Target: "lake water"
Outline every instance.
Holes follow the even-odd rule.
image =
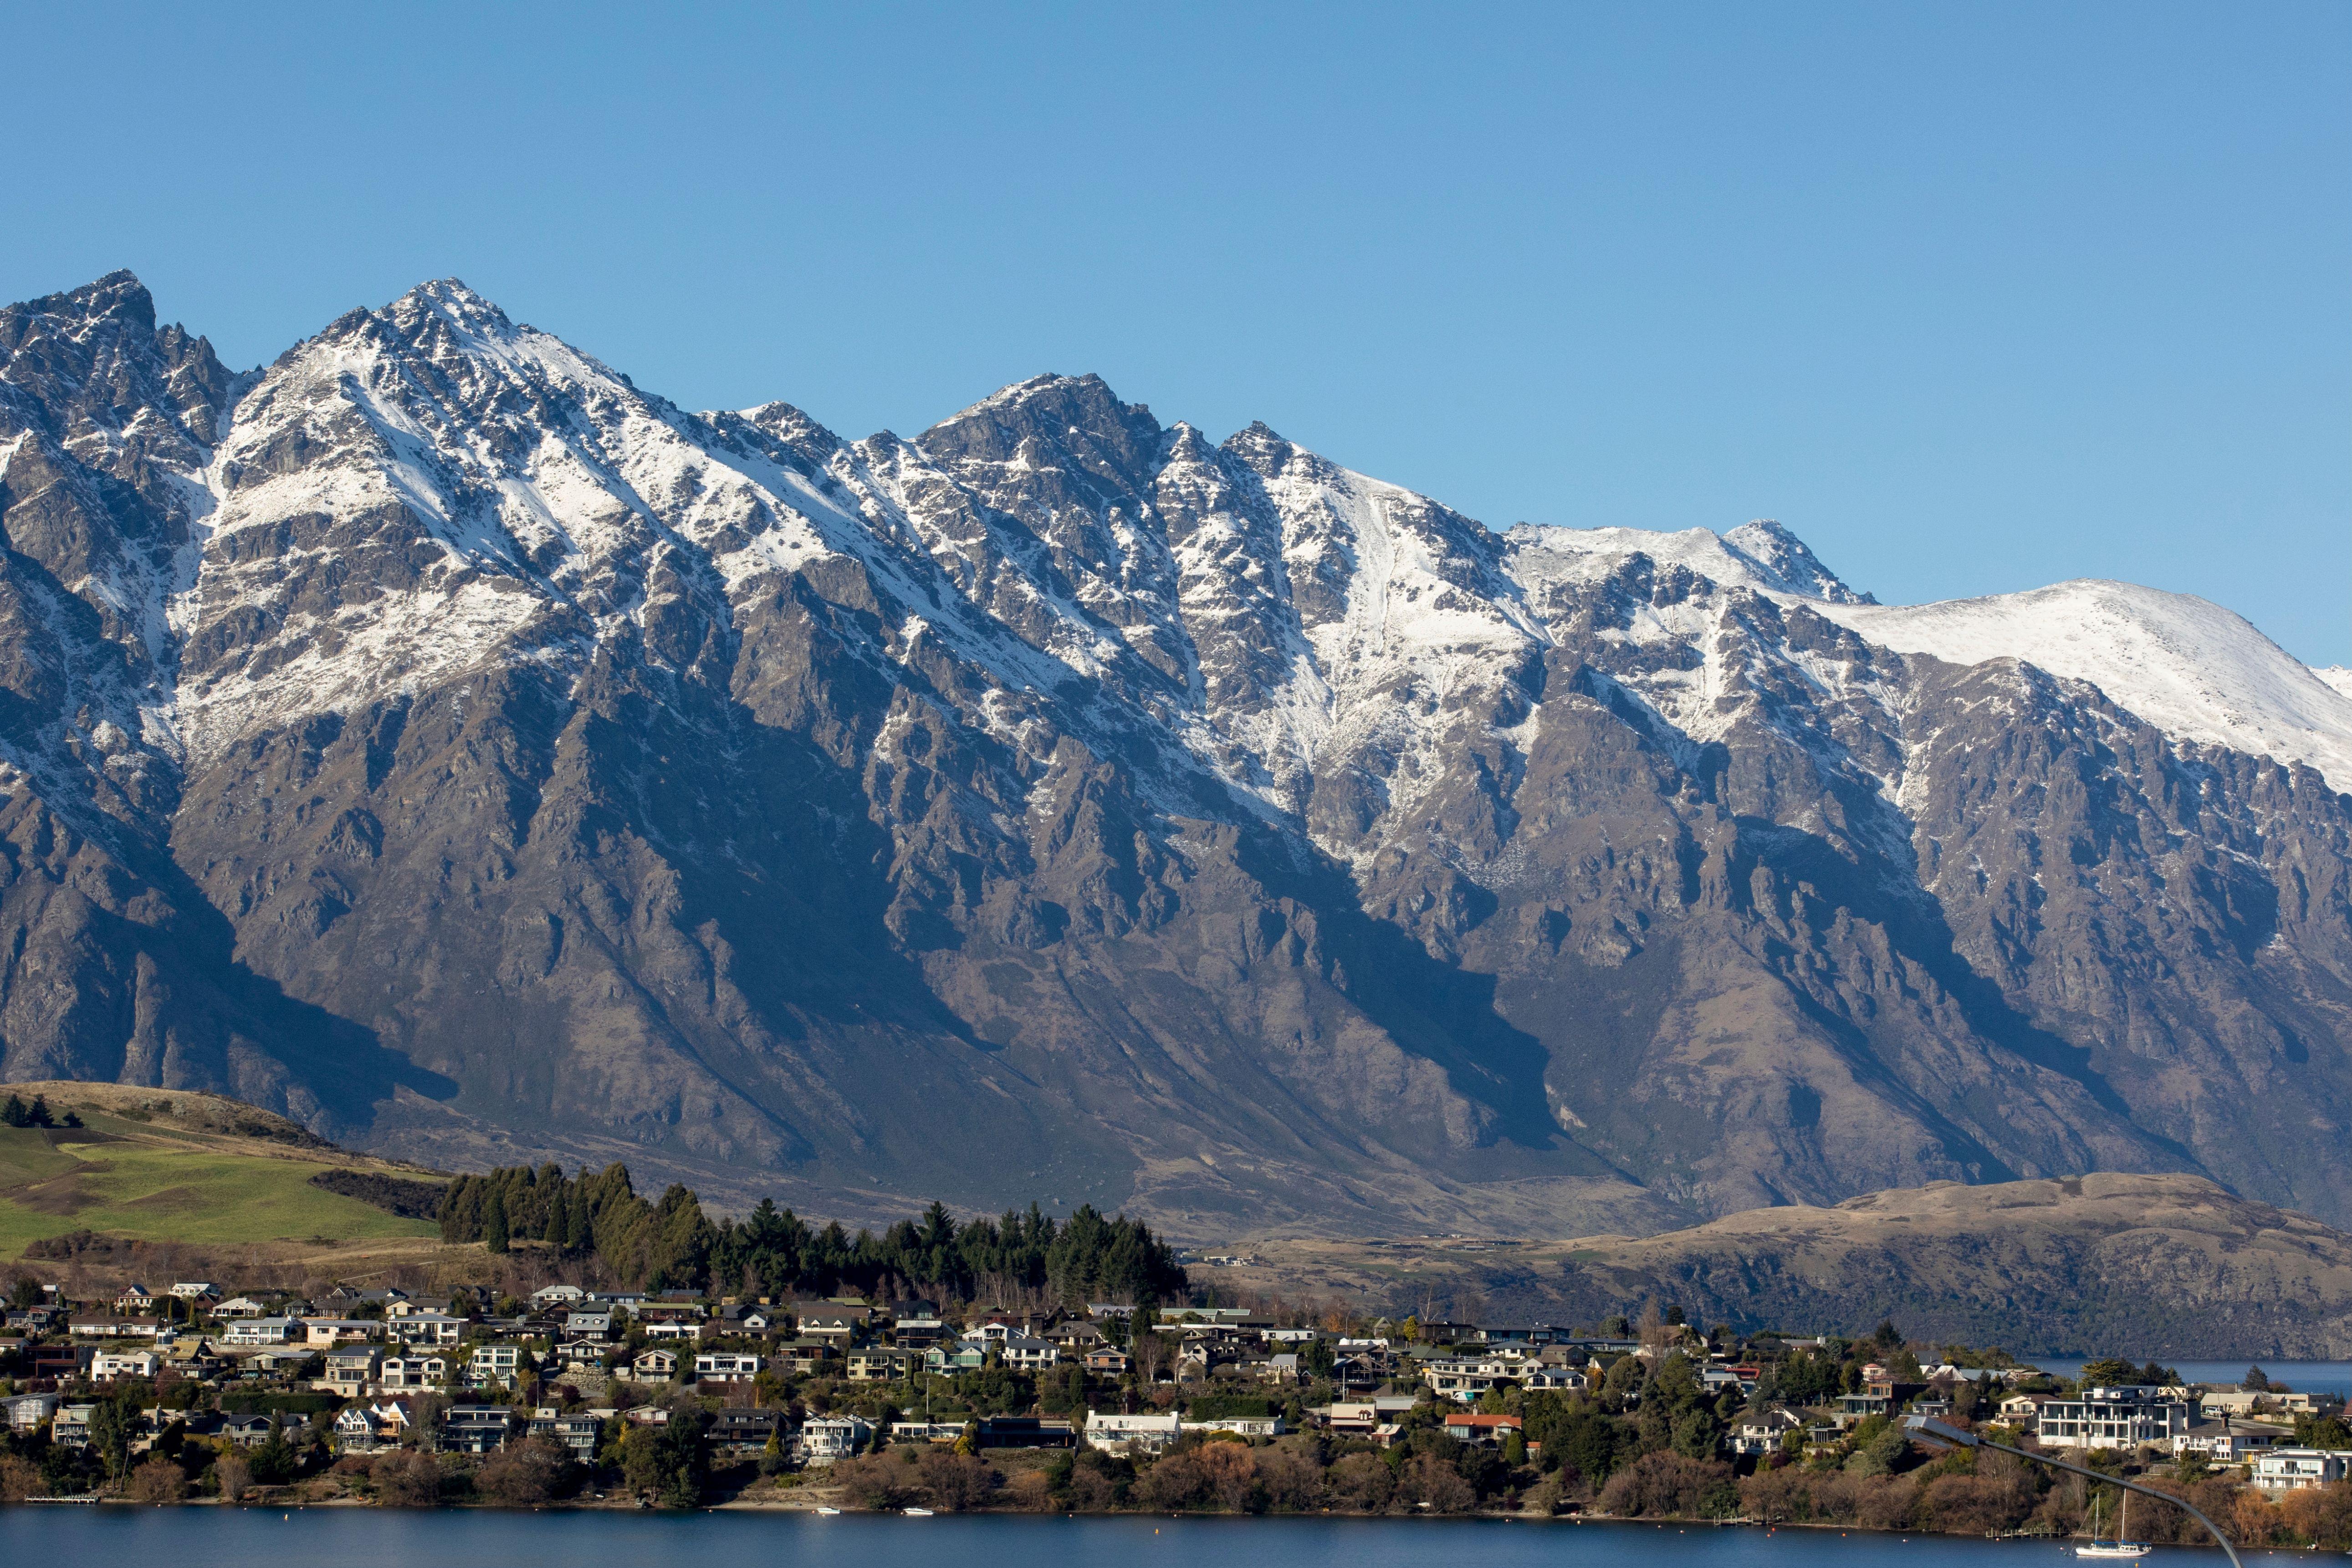
[[[2236,1385],[2251,1365],[2259,1365],[2273,1381],[2286,1384],[2294,1393],[2332,1394],[2352,1401],[2352,1363],[2336,1362],[2327,1363],[2273,1361],[2252,1358],[2231,1362],[2164,1362],[2190,1382]],[[2071,1379],[2078,1376],[2085,1361],[2059,1358],[2021,1358],[2053,1375]]]
[[[478,1564],[484,1568],[650,1568],[671,1563],[727,1563],[731,1568],[1186,1568],[1244,1558],[1307,1568],[1422,1568],[1473,1554],[1480,1568],[1790,1568],[1898,1563],[1905,1568],[2059,1568],[2076,1560],[2062,1544],[1822,1531],[1492,1521],[975,1516],[908,1519],[896,1516],[721,1512],[663,1515],[598,1512],[404,1511],[348,1508],[280,1511],[226,1508],[0,1508],[0,1563],[50,1568],[101,1568],[168,1563],[173,1568],[253,1568],[268,1563]],[[2222,1563],[2219,1551],[2167,1550],[2151,1561]],[[2308,1552],[2245,1552],[2246,1562],[2305,1559]]]

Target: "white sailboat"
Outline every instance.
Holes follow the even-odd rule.
[[[2152,1548],[2147,1543],[2128,1541],[2124,1538],[2127,1527],[2129,1493],[2125,1492],[2115,1541],[2102,1543],[2098,1538],[2098,1499],[2094,1497],[2091,1544],[2075,1547],[2077,1558],[2107,1559],[2136,1559],[2148,1555]]]

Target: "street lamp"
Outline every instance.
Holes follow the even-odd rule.
[[[2243,1568],[2230,1541],[2210,1518],[2184,1499],[2120,1478],[2103,1475],[2084,1467],[2041,1453],[2031,1452],[2001,1444],[1927,1415],[1913,1415],[1906,1417],[1905,1429],[1913,1436],[1949,1447],[1990,1448],[2044,1466],[2083,1476],[2095,1482],[2107,1483],[2181,1508],[2205,1527],[2223,1550],[2233,1568]]]

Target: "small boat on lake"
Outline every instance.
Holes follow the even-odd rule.
[[[2143,1558],[2150,1554],[2151,1548],[2147,1543],[2126,1541],[2124,1537],[2128,1519],[2128,1493],[2125,1493],[2115,1541],[2101,1542],[2098,1536],[2098,1499],[2094,1498],[2091,1543],[2075,1548],[2076,1557],[2105,1560]]]

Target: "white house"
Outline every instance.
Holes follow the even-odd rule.
[[[283,1317],[267,1316],[241,1319],[229,1324],[223,1336],[223,1343],[234,1347],[253,1347],[284,1345],[300,1336],[300,1320]]]
[[[94,1382],[110,1383],[120,1378],[133,1377],[152,1380],[162,1360],[153,1351],[99,1351],[92,1359],[89,1374]]]
[[[385,1357],[379,1369],[379,1385],[386,1391],[431,1389],[446,1386],[449,1376],[449,1364],[446,1357],[436,1355],[414,1354]]]
[[[2173,1450],[2177,1454],[2199,1453],[2218,1467],[2247,1464],[2255,1455],[2276,1446],[2280,1438],[2288,1435],[2284,1429],[2260,1422],[2223,1420],[2192,1422],[2185,1433],[2174,1439]]]
[[[720,1352],[698,1354],[693,1364],[698,1381],[741,1381],[755,1378],[764,1364],[761,1357],[755,1354]]]
[[[389,1318],[385,1326],[392,1337],[406,1344],[443,1346],[457,1344],[463,1337],[467,1325],[467,1320],[443,1313],[420,1311]]]
[[[383,1336],[384,1323],[376,1320],[310,1318],[300,1320],[304,1342],[317,1349],[339,1344],[378,1340]]]
[[[468,1361],[467,1370],[468,1382],[476,1386],[509,1384],[519,1375],[522,1347],[511,1344],[487,1344],[476,1347]]]
[[[2190,1405],[2177,1391],[2152,1386],[2096,1387],[2080,1394],[2047,1400],[2039,1409],[2036,1436],[2044,1447],[2088,1448],[2132,1448],[2146,1444],[2169,1445],[2187,1431],[2190,1420]]]
[[[802,1426],[799,1441],[804,1461],[811,1464],[827,1464],[856,1453],[871,1444],[876,1429],[872,1424],[856,1415],[833,1415],[809,1418]]]
[[[543,1308],[581,1302],[587,1298],[588,1292],[580,1286],[559,1283],[543,1287],[533,1292],[530,1300],[533,1307]]]
[[[2280,1447],[2254,1455],[2252,1467],[2252,1484],[2261,1489],[2274,1492],[2316,1488],[2344,1479],[2352,1468],[2352,1452],[2300,1447]]]
[[[1785,1409],[1775,1407],[1759,1414],[1743,1416],[1733,1426],[1732,1449],[1738,1455],[1769,1455],[1780,1453],[1804,1425],[1801,1419]]]
[[[1155,1455],[1176,1443],[1181,1435],[1181,1419],[1175,1413],[1131,1415],[1089,1410],[1083,1431],[1086,1443],[1091,1447],[1111,1453]]]
[[[998,1348],[1004,1366],[1017,1370],[1034,1371],[1050,1368],[1056,1364],[1060,1354],[1058,1348],[1049,1341],[1026,1335],[1014,1335],[1003,1340]]]

